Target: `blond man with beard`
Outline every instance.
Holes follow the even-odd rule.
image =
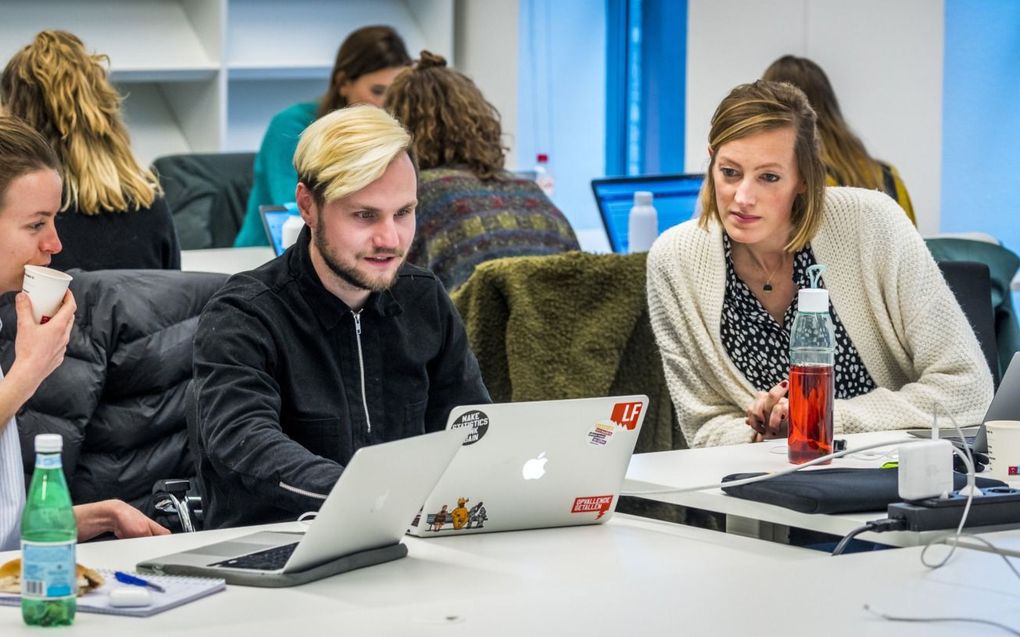
[[[452,406],[490,401],[461,322],[442,285],[432,273],[404,262],[414,235],[417,180],[407,132],[389,115],[375,107],[359,106],[335,111],[312,124],[302,135],[294,159],[299,181],[295,196],[306,226],[294,247],[262,268],[233,276],[203,311],[195,341],[195,388],[199,471],[204,490],[207,529],[294,518],[319,506],[357,448],[443,429]]]

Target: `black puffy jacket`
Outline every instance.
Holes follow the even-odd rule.
[[[192,375],[192,339],[203,306],[227,278],[219,274],[152,270],[113,270],[89,272],[72,270],[72,288],[78,308],[64,363],[48,377],[17,415],[27,483],[34,466],[34,435],[41,433],[59,433],[64,437],[63,464],[74,503],[87,503],[117,497],[153,515],[149,494],[156,479],[193,476],[196,472],[187,448],[185,409],[185,388]],[[15,356],[16,319],[12,293],[0,300],[0,366],[8,372]]]

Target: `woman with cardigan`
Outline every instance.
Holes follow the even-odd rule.
[[[962,423],[978,422],[992,397],[992,378],[972,330],[923,242],[895,201],[879,191],[825,186],[825,168],[820,157],[814,113],[802,91],[788,84],[759,81],[736,87],[716,109],[709,135],[710,163],[702,196],[703,215],[663,233],[648,255],[648,288],[650,316],[673,401],[686,439],[691,447],[749,442],[787,435],[789,342],[798,288],[808,286],[806,269],[817,262],[828,266],[821,285],[830,291],[830,311],[836,334],[834,423],[837,434],[928,426],[936,403]]]

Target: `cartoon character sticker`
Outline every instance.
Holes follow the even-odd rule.
[[[433,532],[438,532],[446,522],[448,514],[447,505],[444,504],[439,512],[434,515],[430,525]]]
[[[458,506],[452,510],[451,515],[453,527],[454,530],[459,530],[463,528],[467,525],[469,518],[469,512],[465,505],[469,499],[461,497],[457,499]]]
[[[486,510],[483,502],[480,501],[469,510],[469,519],[468,528],[483,528],[485,520],[488,520]]]
[[[448,525],[452,526],[452,530],[456,531],[477,528],[484,528],[484,522],[488,519],[486,509],[483,502],[479,502],[468,509],[467,505],[471,499],[467,497],[458,497],[457,506],[451,510],[444,504],[438,512],[426,516],[426,527],[433,532],[438,532],[444,530],[450,530]]]
[[[489,426],[489,417],[483,412],[479,410],[473,410],[465,413],[460,416],[450,425],[450,429],[460,429],[465,428],[470,430],[465,440],[462,444],[466,446],[476,443],[483,438]]]

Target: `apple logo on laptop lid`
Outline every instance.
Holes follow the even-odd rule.
[[[529,459],[525,462],[522,468],[522,477],[526,480],[537,480],[544,476],[546,471],[545,466],[548,460],[543,450],[536,458]]]

